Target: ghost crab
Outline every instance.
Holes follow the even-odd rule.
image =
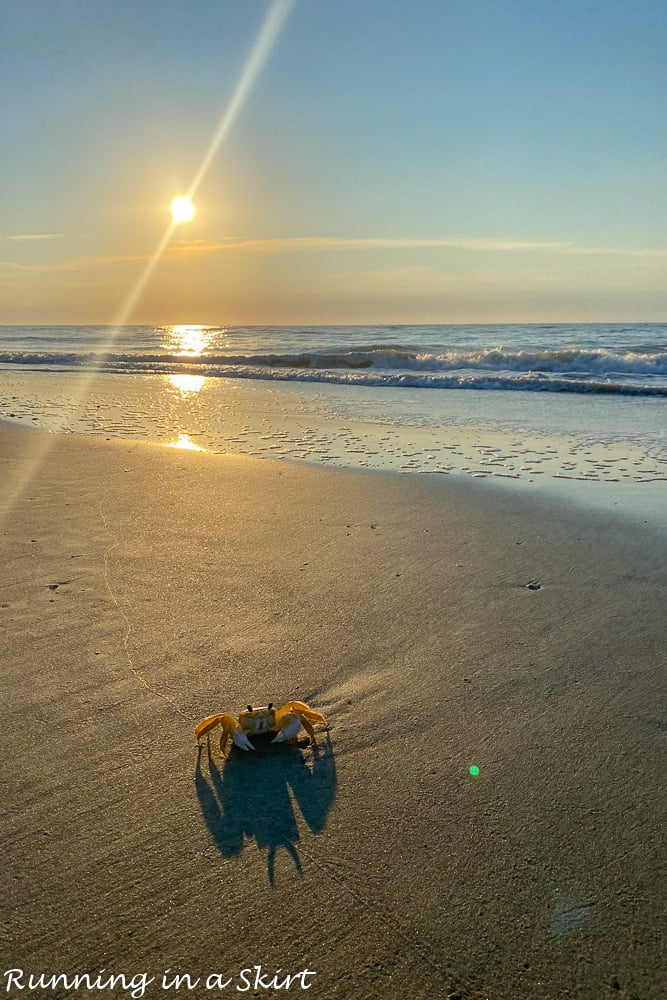
[[[199,722],[194,731],[198,744],[202,738],[218,726],[222,729],[220,740],[220,750],[224,754],[230,736],[235,745],[246,751],[255,749],[247,735],[252,734],[260,735],[276,733],[272,743],[281,743],[295,738],[303,725],[312,742],[316,742],[313,722],[327,726],[326,717],[311,709],[306,703],[299,701],[291,701],[276,709],[271,702],[265,707],[253,709],[250,705],[236,718],[229,714],[222,713],[209,716]]]

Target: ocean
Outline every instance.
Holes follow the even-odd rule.
[[[114,330],[95,326],[0,326],[0,418],[48,430],[150,440],[176,447],[417,474],[467,476],[566,494],[587,504],[620,507],[632,513],[667,519],[667,324],[532,324],[528,325],[452,325],[325,327],[129,326]]]
[[[404,388],[467,389],[667,396],[667,324],[610,325],[590,324],[582,325],[504,325],[312,327],[134,326],[113,331],[102,327],[0,327],[0,364],[52,371],[87,369],[124,374],[196,374],[208,377],[240,378]]]

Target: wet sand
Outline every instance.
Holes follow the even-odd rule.
[[[293,977],[289,992],[317,997],[623,998],[660,1000],[664,982],[664,898],[657,875],[664,827],[664,672],[666,584],[664,538],[622,521],[448,479],[336,470],[4,428],[0,431],[1,535],[0,622],[5,691],[0,712],[4,737],[0,972],[122,974],[155,976],[143,995],[165,996],[161,975],[188,974],[200,983],[187,995],[278,995],[286,974]],[[330,719],[316,742],[220,757],[214,744],[197,754],[191,729],[204,714],[295,698],[306,700]],[[54,991],[9,990],[13,996],[101,996],[69,985]],[[121,983],[107,995],[130,996]]]
[[[184,375],[140,375],[98,374],[83,383],[77,373],[21,371],[3,372],[4,398],[0,398],[0,421],[33,429],[145,441],[222,454],[305,462],[315,465],[487,481],[490,491],[504,486],[539,498],[543,494],[642,522],[647,521],[667,532],[667,446],[660,430],[665,422],[662,399],[618,399],[544,392],[536,407],[534,393],[472,390],[448,392],[402,389],[376,391],[372,388],[255,380]]]

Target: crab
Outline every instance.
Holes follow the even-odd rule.
[[[199,722],[194,731],[199,745],[202,738],[218,726],[222,729],[220,740],[220,749],[223,755],[230,736],[235,745],[246,751],[255,749],[247,734],[277,734],[271,742],[281,743],[295,738],[303,725],[312,742],[316,742],[313,722],[327,726],[326,717],[312,709],[305,703],[300,701],[291,701],[276,709],[271,702],[265,707],[253,709],[250,705],[240,713],[238,719],[227,713],[214,714],[205,718]]]

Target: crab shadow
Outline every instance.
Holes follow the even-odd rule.
[[[300,745],[290,744],[274,745],[255,736],[255,752],[247,752],[234,747],[227,758],[216,757],[209,741],[198,748],[195,772],[195,784],[202,815],[217,848],[225,859],[240,855],[247,840],[255,840],[260,850],[267,850],[267,871],[269,884],[273,887],[276,852],[282,847],[289,853],[298,874],[302,876],[302,867],[297,848],[300,837],[295,808],[296,803],[310,831],[317,834],[324,829],[336,793],[336,769],[331,741],[327,733],[325,742],[311,745],[309,757],[305,758]]]

